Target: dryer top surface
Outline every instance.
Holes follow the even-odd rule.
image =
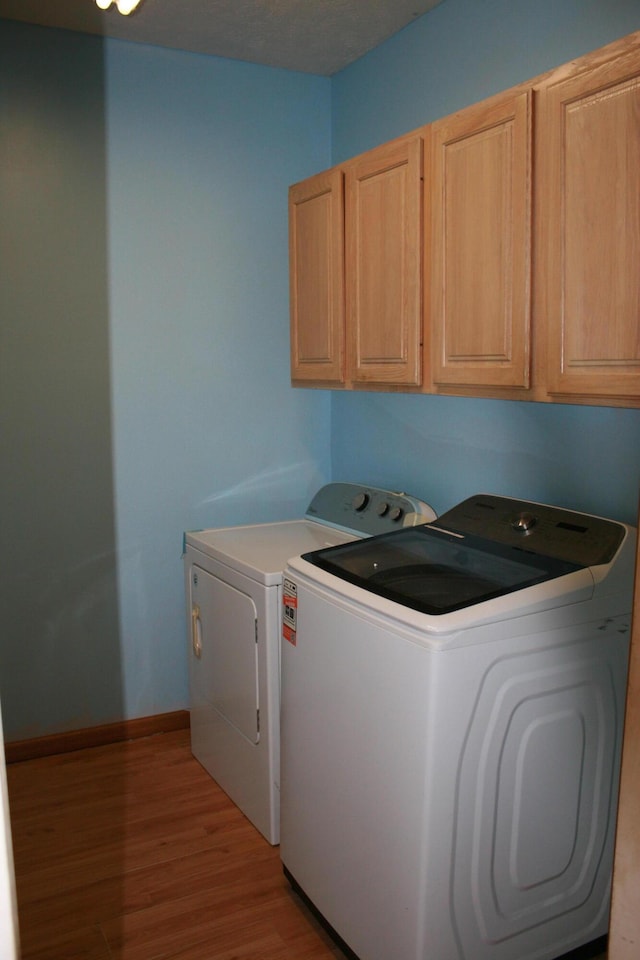
[[[305,552],[316,550],[353,540],[354,536],[313,521],[301,519],[297,520],[213,529],[185,533],[185,546],[192,549],[266,585],[282,583],[283,572],[288,560]]]

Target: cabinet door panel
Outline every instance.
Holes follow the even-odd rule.
[[[349,374],[354,383],[419,384],[421,380],[421,348],[422,190],[422,138],[415,138],[374,150],[348,168],[346,176],[346,219],[347,259],[346,278],[347,322],[349,333]]]
[[[548,324],[548,389],[551,394],[603,398],[617,396],[640,397],[640,90],[638,56],[622,58],[542,91],[540,100],[541,230],[541,252],[546,270],[542,281],[546,298],[545,310]]]
[[[473,107],[433,124],[432,261],[431,312],[434,383],[444,385],[469,385],[528,388],[530,377],[531,150],[531,93],[527,91],[487,106]]]
[[[332,170],[290,187],[289,195],[290,275],[291,347],[291,380],[342,383],[344,379],[344,180],[342,170]]]

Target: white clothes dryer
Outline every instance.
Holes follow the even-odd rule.
[[[359,960],[550,960],[604,936],[607,926],[632,600],[635,530],[620,523],[508,498],[479,495],[453,508],[432,524],[310,553],[288,562],[283,588],[281,752],[281,858],[287,875]]]
[[[311,502],[303,519],[187,532],[184,539],[184,566],[188,621],[191,743],[192,753],[270,843],[279,843],[279,764],[280,618],[283,571],[290,556],[435,519],[435,513],[426,503],[408,495],[350,483],[331,483],[321,488]]]

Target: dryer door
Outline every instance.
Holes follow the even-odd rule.
[[[257,644],[256,640],[257,613],[253,598],[201,568],[194,565],[192,569],[192,650],[199,661],[197,673],[200,698],[206,699],[224,719],[234,727],[251,743],[258,743],[260,738],[259,721]]]

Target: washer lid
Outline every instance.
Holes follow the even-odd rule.
[[[304,555],[303,559],[324,570],[377,595],[430,615],[446,614],[583,569],[586,565],[529,552],[518,546],[491,541],[477,536],[444,530],[430,524],[318,551]]]

